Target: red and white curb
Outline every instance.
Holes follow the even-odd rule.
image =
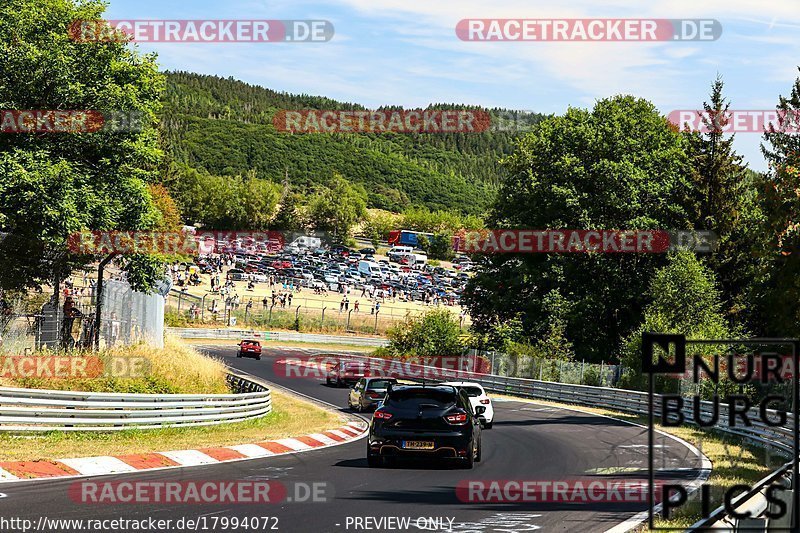
[[[22,461],[0,462],[0,483],[55,478],[93,476],[137,472],[141,471],[207,465],[304,452],[339,445],[362,438],[366,433],[368,425],[364,420],[356,420],[338,428],[302,436],[238,445],[202,448],[193,450],[178,450],[116,456],[107,456],[41,461]]]

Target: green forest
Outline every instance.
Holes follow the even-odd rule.
[[[480,133],[416,134],[293,134],[277,131],[271,121],[278,110],[315,109],[351,110],[364,108],[356,104],[339,102],[324,97],[282,93],[231,79],[183,72],[167,73],[160,124],[162,141],[171,171],[171,186],[180,204],[188,201],[177,182],[191,169],[205,175],[235,178],[251,172],[255,179],[290,185],[294,193],[305,195],[329,183],[335,174],[364,188],[368,207],[400,212],[413,207],[453,211],[464,214],[482,214],[493,200],[504,171],[498,161],[512,152],[514,142],[521,131],[545,118],[539,114],[519,113],[513,117],[524,125],[516,131],[491,129]],[[492,109],[487,111],[499,121],[511,115],[508,110]],[[440,104],[430,108],[443,109],[468,108],[454,104]]]

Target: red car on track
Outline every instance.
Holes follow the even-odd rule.
[[[239,348],[237,352],[237,358],[247,357],[251,357],[259,360],[261,359],[262,349],[259,341],[255,340],[243,340],[238,344]]]

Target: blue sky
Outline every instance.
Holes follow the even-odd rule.
[[[683,0],[639,2],[610,0],[600,3],[595,0],[512,0],[491,2],[472,0],[278,0],[274,1],[220,0],[110,0],[108,19],[326,19],[334,23],[335,37],[328,43],[151,43],[138,45],[144,51],[157,51],[162,68],[228,76],[277,90],[322,95],[371,107],[387,104],[420,107],[439,102],[472,104],[561,114],[569,107],[591,107],[597,99],[622,93],[649,99],[665,114],[674,109],[700,108],[717,73],[722,74],[733,109],[772,109],[780,95],[788,95],[800,64],[800,5],[797,0]],[[722,38],[713,42],[612,43],[552,42],[462,42],[455,36],[455,25],[462,18],[713,18],[722,22]],[[759,151],[760,134],[738,133],[735,146],[756,171],[767,167]]]

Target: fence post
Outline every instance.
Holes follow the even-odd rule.
[[[543,373],[543,365],[541,361],[541,359],[538,364],[539,366],[539,381],[542,381]]]
[[[301,305],[298,305],[296,310],[295,317],[295,327],[296,331],[300,332],[299,317],[299,311],[301,307]]]
[[[563,365],[564,361],[560,359],[559,364],[559,373],[558,382],[563,382]]]
[[[605,362],[601,361],[600,380],[600,386],[604,386],[604,380],[605,382],[604,375],[604,363]]]
[[[206,296],[207,298],[207,293],[203,295],[201,301],[201,322],[204,322],[205,300]]]
[[[325,311],[327,308],[326,306],[322,308],[321,317],[321,329],[324,329],[324,319]]]
[[[579,384],[583,384],[584,373],[585,361],[583,360],[582,359],[581,366],[580,380]]]
[[[270,307],[269,311],[268,324],[269,325],[271,325],[271,320],[274,306],[276,305],[274,304],[273,303]]]
[[[379,312],[376,312],[375,315],[375,322],[374,333],[377,334],[378,330],[378,316]]]
[[[495,367],[495,351],[491,351],[491,373],[495,373],[496,372]]]
[[[346,332],[349,332],[350,330],[350,322],[352,310],[348,311],[346,327]]]

